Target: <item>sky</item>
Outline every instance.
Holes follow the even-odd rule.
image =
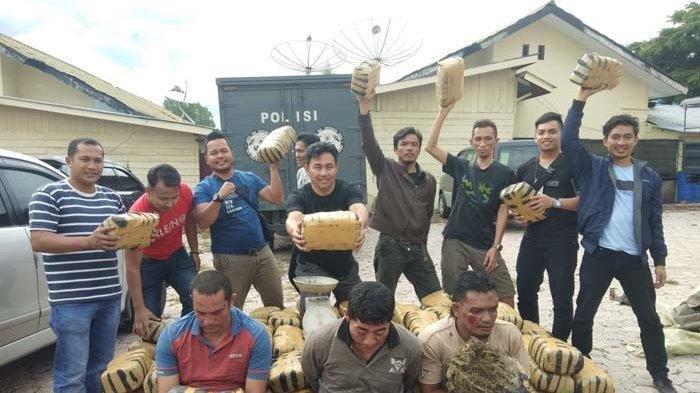
[[[183,95],[169,91],[175,85],[188,86],[187,102],[201,102],[213,112],[215,123],[220,124],[215,78],[276,75],[301,75],[272,61],[271,51],[276,46],[290,40],[304,41],[310,34],[315,41],[331,42],[342,32],[352,31],[354,25],[364,26],[369,17],[381,21],[391,18],[395,25],[405,26],[400,40],[406,44],[421,43],[420,50],[412,57],[397,65],[382,68],[382,83],[387,83],[493,33],[545,5],[545,0],[440,1],[436,2],[403,0],[309,1],[305,0],[285,1],[192,1],[160,0],[111,2],[88,0],[56,1],[22,0],[0,0],[0,32],[91,73],[120,88],[160,104],[166,96],[181,100]],[[656,36],[661,28],[670,26],[668,16],[687,4],[690,0],[672,0],[641,2],[637,0],[558,0],[557,5],[578,17],[585,23],[621,44],[627,44]],[[353,66],[345,62],[333,73],[350,73]]]

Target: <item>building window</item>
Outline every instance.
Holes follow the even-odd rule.
[[[545,45],[538,45],[538,53],[537,51],[538,56],[538,60],[544,60],[545,56]]]
[[[522,56],[528,56],[529,54],[529,44],[523,44],[522,47]]]

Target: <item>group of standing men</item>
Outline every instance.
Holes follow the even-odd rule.
[[[539,322],[537,293],[547,270],[554,306],[553,335],[565,341],[573,330],[572,343],[589,357],[592,346],[592,327],[595,313],[613,277],[619,279],[638,319],[648,370],[660,392],[675,392],[668,377],[663,333],[655,307],[655,289],[665,285],[665,248],[661,218],[660,178],[646,163],[631,159],[639,134],[636,120],[626,115],[615,116],[603,127],[607,158],[588,154],[578,137],[584,103],[595,91],[581,89],[563,124],[560,114],[546,113],[535,122],[535,140],[541,152],[515,172],[493,159],[498,127],[491,120],[476,121],[469,140],[476,153],[474,163],[453,155],[438,146],[440,130],[452,107],[439,110],[425,148],[454,180],[454,204],[444,231],[441,262],[443,287],[453,298],[452,317],[433,325],[420,336],[421,372],[404,357],[417,358],[410,350],[401,358],[390,357],[388,373],[402,375],[410,371],[424,392],[444,391],[443,371],[449,354],[470,337],[481,338],[524,362],[522,349],[509,329],[494,321],[498,301],[514,305],[515,288],[500,252],[509,210],[499,199],[500,190],[517,181],[527,182],[540,192],[529,205],[546,216],[544,220],[527,226],[517,261],[518,308],[524,318]],[[266,306],[284,307],[279,267],[270,248],[258,210],[259,200],[282,205],[283,193],[277,164],[269,164],[270,184],[253,173],[233,170],[233,153],[222,133],[214,131],[205,139],[206,160],[213,173],[190,191],[175,168],[165,163],[149,170],[147,192],[130,209],[135,212],[158,212],[161,218],[149,248],[126,251],[127,276],[135,312],[134,330],[139,331],[162,314],[163,283],[171,284],[180,296],[183,318],[168,328],[158,346],[159,374],[165,386],[220,375],[222,368],[208,368],[208,359],[224,348],[233,352],[222,365],[241,358],[247,371],[234,376],[249,391],[263,391],[269,362],[258,354],[269,350],[269,340],[249,318],[231,306],[242,309],[250,287],[255,286]],[[426,246],[436,188],[435,178],[416,163],[423,143],[421,132],[409,126],[398,131],[392,141],[397,160],[385,157],[372,130],[369,100],[359,99],[359,121],[364,152],[377,179],[378,192],[371,221],[358,189],[337,177],[338,153],[333,145],[302,135],[296,145],[298,188],[286,198],[287,231],[295,245],[289,272],[292,276],[321,275],[337,278],[336,300],[349,300],[350,316],[314,339],[324,351],[304,352],[304,369],[314,376],[313,390],[330,391],[351,382],[322,367],[333,354],[325,348],[336,339],[351,350],[340,357],[350,366],[373,363],[385,344],[389,350],[413,339],[391,323],[394,293],[401,273],[412,283],[419,299],[442,288]],[[67,162],[71,170],[69,178],[37,190],[29,206],[32,247],[43,254],[52,311],[51,326],[58,337],[53,382],[56,391],[99,391],[99,375],[113,355],[119,316],[119,284],[115,249],[117,237],[98,223],[125,210],[117,193],[95,184],[102,171],[104,152],[98,141],[85,137],[69,143]],[[378,286],[360,284],[358,265],[350,251],[307,251],[300,227],[305,214],[337,210],[353,211],[363,227],[355,248],[362,246],[367,225],[381,232],[373,258]],[[200,265],[196,226],[210,229],[215,269],[224,275],[196,275]],[[583,234],[584,255],[575,315],[573,311],[574,273],[577,262],[577,233]],[[373,390],[370,374],[356,376],[367,391],[387,391],[386,386]],[[647,250],[654,261],[656,282],[652,278],[647,262]],[[410,381],[402,378],[397,386],[409,389]],[[181,242],[185,232],[190,251]]]

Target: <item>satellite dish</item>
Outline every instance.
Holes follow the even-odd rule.
[[[420,49],[422,45],[422,39],[415,33],[411,34],[408,23],[390,18],[370,18],[352,24],[337,33],[333,41],[333,47],[351,63],[356,64],[369,59],[373,59],[386,66],[396,65],[415,55]]]
[[[271,52],[271,57],[276,63],[294,71],[302,72],[306,74],[328,72],[344,63],[345,59],[343,52],[336,49],[331,44],[319,41],[314,41],[310,35],[304,40],[292,40],[281,43],[275,46]]]

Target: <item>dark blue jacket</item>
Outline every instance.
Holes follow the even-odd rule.
[[[603,157],[591,154],[587,151],[579,138],[579,131],[585,102],[574,100],[565,121],[562,137],[562,152],[573,162],[574,174],[579,185],[580,197],[578,212],[578,230],[583,236],[582,245],[587,252],[592,253],[598,246],[599,240],[612,215],[615,196],[612,167],[613,159],[609,156]],[[634,221],[635,237],[643,262],[647,262],[647,250],[649,251],[656,266],[664,266],[667,253],[663,232],[661,191],[662,181],[658,174],[644,161],[633,160],[634,172]]]

